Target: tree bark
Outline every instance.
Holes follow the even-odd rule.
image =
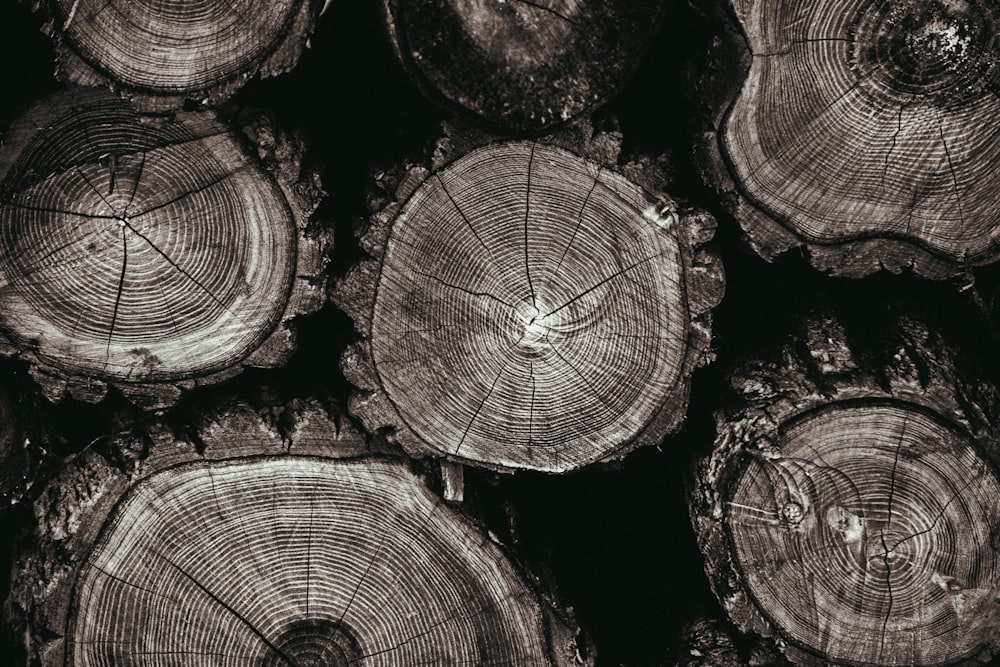
[[[58,400],[66,390],[83,400],[100,400],[111,383],[137,402],[156,407],[175,401],[183,389],[228,378],[246,366],[271,367],[283,364],[294,348],[294,334],[288,323],[296,315],[317,309],[324,301],[322,247],[325,241],[305,233],[309,217],[323,193],[314,174],[300,172],[302,142],[276,132],[265,119],[248,122],[243,129],[253,145],[210,113],[180,113],[168,120],[139,116],[123,101],[100,90],[74,89],[60,92],[29,109],[11,128],[0,151],[0,329],[5,353],[26,359],[50,400]]]
[[[38,525],[32,543],[22,548],[7,612],[14,626],[24,629],[30,657],[42,665],[151,664],[180,660],[187,665],[328,665],[501,664],[576,665],[576,631],[564,615],[532,585],[481,528],[438,497],[406,463],[377,455],[349,422],[306,399],[276,413],[236,402],[208,415],[183,438],[157,422],[118,436],[112,447],[145,452],[128,472],[92,452],[84,452],[45,490],[34,507]]]
[[[983,0],[955,3],[938,0],[895,0],[883,3],[862,3],[851,0],[732,0],[736,26],[728,25],[718,48],[729,64],[716,63],[703,83],[712,123],[700,142],[706,177],[723,194],[755,249],[768,260],[792,247],[805,247],[814,266],[835,275],[861,276],[883,268],[897,272],[907,267],[926,277],[941,278],[996,261],[1000,252],[996,202],[1000,187],[1000,155],[993,122],[1000,110],[1000,16],[994,3]]]
[[[714,591],[734,622],[742,629],[773,637],[796,664],[930,665],[971,664],[989,658],[997,650],[1000,561],[997,545],[1000,487],[997,475],[997,393],[971,373],[954,351],[917,321],[902,317],[879,351],[852,340],[830,313],[812,319],[776,358],[751,362],[733,376],[734,403],[718,415],[718,436],[712,454],[700,462],[690,502],[692,518]]]
[[[591,0],[564,0],[493,2],[483,0],[384,0],[390,35],[399,58],[418,85],[430,98],[470,112],[496,127],[521,132],[537,132],[577,116],[609,99],[621,88],[656,35],[663,6],[662,0],[621,0],[598,2]]]
[[[51,28],[57,46],[58,77],[78,85],[108,85],[132,100],[136,107],[145,111],[177,110],[188,100],[213,104],[223,103],[255,75],[275,76],[293,69],[315,24],[319,3],[313,0],[281,0],[262,2],[256,0],[212,1],[192,4],[133,2],[122,0],[49,0]]]
[[[352,316],[364,341],[348,350],[342,362],[346,377],[361,389],[351,408],[373,432],[388,426],[393,436],[410,454],[435,456],[500,470],[523,468],[560,473],[596,461],[621,457],[633,447],[657,442],[680,425],[686,411],[691,371],[707,359],[711,309],[722,298],[723,276],[717,257],[700,247],[713,236],[715,223],[707,213],[677,206],[669,197],[653,195],[616,170],[617,145],[605,138],[574,146],[592,152],[586,157],[549,142],[482,143],[463,154],[446,140],[432,171],[416,166],[402,177],[394,199],[375,215],[361,243],[375,258],[357,265],[338,285],[332,298]]]

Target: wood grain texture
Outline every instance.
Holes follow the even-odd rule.
[[[76,89],[62,92],[36,105],[14,123],[0,150],[0,312],[0,323],[8,350],[29,359],[52,398],[59,397],[69,381],[78,396],[99,398],[110,382],[139,397],[152,391],[151,400],[170,400],[169,384],[205,381],[247,365],[273,366],[283,363],[295,344],[284,321],[321,305],[323,292],[302,279],[320,272],[319,244],[302,233],[321,192],[318,187],[293,189],[299,176],[266,167],[235,132],[211,114],[180,114],[171,121],[138,117],[124,102],[103,91]],[[165,385],[162,392],[148,390],[149,385]],[[270,146],[259,145],[259,154],[266,156]]]
[[[708,311],[721,298],[722,272],[715,258],[697,248],[711,237],[715,222],[697,212],[681,212],[670,200],[658,200],[617,172],[560,147],[538,142],[509,142],[477,148],[428,176],[385,215],[381,213],[369,234],[386,240],[377,262],[362,263],[341,282],[337,299],[353,316],[367,340],[344,357],[345,374],[364,391],[352,406],[372,430],[388,424],[406,449],[499,469],[527,468],[559,472],[624,453],[631,446],[656,441],[679,424],[686,409],[689,374],[706,352]]]
[[[709,180],[727,196],[752,245],[768,259],[796,245],[806,248],[814,265],[833,274],[858,276],[886,268],[896,272],[908,267],[927,277],[940,278],[995,261],[998,248],[997,194],[1000,190],[1000,153],[995,118],[1000,109],[1000,15],[995,3],[979,0],[920,0],[803,2],[799,0],[736,0],[732,5],[740,34],[730,34],[729,59],[743,58],[745,67],[718,67],[704,84],[713,109],[713,125],[702,144]]]
[[[51,0],[52,28],[56,39],[60,76],[71,83],[84,85],[107,84],[131,98],[143,110],[179,108],[186,99],[216,103],[224,101],[254,75],[271,76],[293,69],[315,22],[319,4],[310,0],[263,1],[259,0],[206,0],[194,3],[179,3],[160,0]]]
[[[363,437],[312,402],[285,418],[291,424],[326,422],[326,440],[282,438],[266,417],[243,405],[208,418],[199,433],[203,452],[159,426],[141,435],[150,440],[148,457],[129,476],[92,452],[85,453],[45,490],[35,507],[39,528],[18,559],[18,576],[7,613],[23,614],[31,656],[42,665],[252,665],[309,666],[453,664],[569,665],[574,663],[574,634],[481,528],[427,489],[422,479],[401,461],[367,456]]]
[[[597,2],[590,0],[545,0],[537,3],[525,0],[384,0],[390,35],[400,59],[421,88],[433,98],[472,113],[494,125],[518,131],[539,131],[570,119],[607,100],[624,84],[656,33],[663,4],[660,0]]]
[[[873,357],[853,347],[836,321],[825,317],[810,322],[807,334],[785,348],[781,360],[754,362],[732,376],[740,400],[719,416],[719,434],[712,454],[700,462],[691,500],[692,518],[713,587],[732,620],[742,629],[772,637],[795,664],[920,665],[977,664],[996,653],[1000,592],[1000,553],[997,548],[997,518],[1000,514],[1000,481],[997,477],[996,390],[961,371],[946,345],[915,321],[903,321],[892,334],[884,367],[867,366]]]

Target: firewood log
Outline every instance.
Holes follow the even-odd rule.
[[[49,27],[56,44],[58,77],[77,85],[108,85],[131,99],[137,108],[146,111],[178,109],[188,100],[219,105],[255,76],[275,76],[293,69],[314,27],[320,4],[315,0],[210,0],[196,3],[134,2],[126,0],[49,0],[45,6],[52,16]]]
[[[902,316],[881,338],[885,346],[880,353],[851,339],[834,315],[827,313],[814,317],[776,357],[754,360],[732,375],[735,398],[718,416],[718,436],[712,454],[700,462],[690,500],[691,515],[715,594],[740,629],[772,637],[795,664],[932,665],[974,664],[996,654],[1000,625],[1000,562],[997,549],[1000,512],[1000,481],[997,476],[999,404],[996,389],[976,376],[958,352],[917,320]]]
[[[577,659],[576,630],[567,617],[475,522],[433,492],[405,460],[373,455],[365,439],[349,422],[306,399],[280,417],[283,427],[279,430],[269,416],[237,401],[205,419],[185,439],[157,421],[118,437],[113,446],[147,452],[128,472],[91,450],[79,456],[48,486],[35,505],[36,531],[17,557],[15,583],[6,608],[12,625],[23,629],[30,658],[44,666],[145,664],[310,666],[456,664],[590,665]]]
[[[418,86],[431,98],[479,117],[495,127],[520,132],[536,132],[568,120],[608,100],[623,86],[656,35],[663,8],[663,0],[619,0],[598,2],[591,0],[420,0],[383,0],[390,36],[398,57]]]
[[[359,389],[351,408],[373,432],[384,429],[414,456],[430,455],[498,470],[529,469],[562,472],[600,460],[619,458],[638,445],[656,443],[678,427],[686,412],[691,370],[708,359],[711,308],[720,300],[724,283],[719,259],[701,246],[714,234],[715,222],[706,212],[680,206],[661,192],[654,195],[621,172],[640,180],[642,168],[616,165],[618,144],[601,137],[588,144],[577,140],[574,152],[547,141],[519,141],[441,148],[432,170],[416,165],[402,176],[393,198],[373,218],[361,244],[375,258],[361,262],[338,283],[332,298],[353,317],[364,340],[344,353],[344,373]],[[566,145],[569,134],[552,139]]]
[[[803,247],[816,267],[835,275],[860,276],[885,268],[896,273],[907,267],[928,278],[943,278],[998,259],[998,194],[1000,190],[1000,151],[995,120],[1000,108],[1000,14],[991,0],[893,0],[885,2],[774,0],[731,0],[735,24],[725,27],[711,71],[700,85],[712,120],[700,143],[705,174],[727,202],[756,250],[768,260],[792,247]]]
[[[306,233],[308,219],[323,193],[314,173],[300,173],[302,142],[277,132],[263,118],[247,122],[241,135],[211,113],[181,113],[166,119],[139,116],[122,100],[100,89],[69,89],[37,103],[15,122],[0,147],[0,337],[3,353],[24,358],[49,397],[56,401],[66,390],[83,400],[100,400],[110,383],[138,402],[156,406],[174,402],[182,389],[225,379],[247,366],[280,366],[294,349],[294,333],[287,321],[323,304],[322,240]]]

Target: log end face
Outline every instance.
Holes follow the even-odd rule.
[[[679,210],[669,199],[656,203],[638,186],[618,174],[560,148],[541,143],[513,142],[476,149],[426,178],[395,217],[380,260],[361,263],[339,284],[340,299],[370,336],[368,346],[377,385],[356,353],[345,359],[345,371],[375,393],[354,404],[393,406],[407,429],[425,443],[425,448],[452,459],[498,469],[526,468],[559,472],[617,455],[675,428],[683,417],[690,371],[708,358],[708,311],[720,301],[724,280],[718,258],[700,248],[714,233],[714,220],[704,212]],[[610,233],[622,259],[602,266]],[[654,363],[637,361],[649,353]],[[373,276],[378,284],[372,300]]]

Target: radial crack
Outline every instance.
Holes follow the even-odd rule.
[[[137,236],[144,241],[157,253],[165,259],[168,263],[202,290],[217,304],[241,323],[249,328],[251,325],[245,322],[240,315],[231,309],[229,305],[224,302],[220,299],[200,281],[183,268],[163,251],[146,236],[133,227],[130,222],[124,218],[119,218],[125,227],[130,230]]]
[[[164,556],[157,554],[160,558],[193,584],[212,600],[232,615],[252,632],[263,644],[290,667],[298,667],[293,659],[277,646],[272,643],[263,633],[244,616],[214,593],[198,580],[172,561]]]
[[[573,25],[578,25],[575,21],[567,16],[552,8],[530,0],[517,0],[523,4],[548,13]]]
[[[541,316],[539,319],[544,319],[564,309],[581,298],[594,291],[614,279],[627,273],[640,266],[660,257],[661,255],[657,254],[636,262],[629,266],[616,272],[600,281],[558,307]]]
[[[479,235],[469,219],[452,196],[439,173],[435,175],[443,191],[455,209],[465,222],[481,246],[492,256],[492,252]]]
[[[105,368],[110,361],[110,348],[118,315],[120,303],[123,291],[127,267],[127,236],[125,228],[122,228],[123,256],[116,297],[106,345]]]
[[[529,261],[528,239],[530,208],[531,184],[531,178],[533,159],[537,142],[533,142],[531,146],[527,170],[527,177],[525,203],[524,230],[524,253],[526,276],[532,300],[532,305],[537,309],[537,303],[536,296],[532,282]]]
[[[489,390],[475,411],[464,431],[455,449],[451,454],[457,455],[476,419],[484,406],[491,396],[501,376],[506,369],[506,365],[500,369]]]

